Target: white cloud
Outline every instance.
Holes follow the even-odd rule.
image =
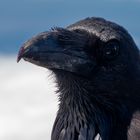
[[[0,103],[0,139],[3,140],[49,140],[50,138],[51,131],[56,114],[57,108],[57,98],[54,92],[56,89],[53,83],[53,79],[46,77],[50,74],[46,69],[40,68],[30,64],[23,62],[17,64],[15,57],[0,57],[0,66],[1,64],[0,72]]]

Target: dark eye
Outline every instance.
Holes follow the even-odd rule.
[[[112,41],[107,42],[103,48],[102,53],[103,58],[106,59],[112,59],[116,57],[118,55],[120,46],[119,41],[115,40],[110,40]]]

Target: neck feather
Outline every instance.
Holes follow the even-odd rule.
[[[94,84],[90,81],[72,75],[68,76],[67,78],[65,74],[57,77],[58,82],[57,82],[59,89],[59,91],[58,89],[60,105],[59,103],[59,109],[53,130],[52,137],[56,138],[53,134],[57,132],[58,133],[59,133],[57,138],[60,137],[66,137],[67,140],[78,140],[78,138],[81,134],[87,140],[88,140],[87,137],[91,137],[95,138],[95,137],[98,133],[103,137],[107,140],[111,139],[114,135],[120,135],[118,131],[115,130],[118,129],[121,131],[127,130],[127,129],[123,127],[126,127],[128,122],[124,123],[124,119],[123,117],[121,118],[119,114],[121,113],[121,116],[126,115],[126,107],[121,104],[113,99],[113,103],[111,97],[107,96],[105,95],[107,94],[100,93],[96,94],[96,88],[94,88]],[[126,132],[124,132],[122,138],[124,140],[126,139]],[[118,126],[118,122],[120,123]],[[92,131],[92,133],[89,132]]]

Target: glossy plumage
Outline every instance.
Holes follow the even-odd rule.
[[[71,25],[66,28],[55,28],[48,32],[44,32],[36,36],[29,40],[23,45],[18,57],[18,61],[22,58],[32,63],[52,70],[56,77],[56,81],[58,86],[59,108],[52,132],[52,140],[94,140],[99,134],[102,140],[140,140],[140,53],[132,38],[124,28],[116,24],[101,18],[92,18],[87,18]]]

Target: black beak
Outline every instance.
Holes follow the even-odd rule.
[[[37,58],[37,52],[38,54],[37,49],[38,51],[37,47],[33,47],[32,46],[28,47],[27,48],[25,47],[21,47],[18,54],[17,61],[18,63],[23,57],[23,59],[28,61],[29,60],[34,60],[32,59],[36,60]]]
[[[39,51],[38,46],[35,46],[30,43],[26,42],[28,43],[26,43],[20,48],[17,58],[17,62],[19,62],[22,58],[27,61],[31,62],[33,60],[37,60],[39,56],[38,49]]]
[[[58,35],[56,35],[56,32],[44,33],[41,34],[34,37],[25,43],[23,45],[19,51],[17,59],[17,63],[18,62],[23,58],[24,60],[36,65],[53,70],[55,69],[63,70],[67,71],[72,72],[83,75],[87,75],[95,65],[90,57],[89,57],[84,49],[84,45],[86,41],[82,38],[82,39],[76,34],[73,35],[73,32],[67,31],[68,33],[63,33],[62,35],[60,31],[57,32]],[[85,65],[87,66],[85,71]],[[69,37],[67,34],[69,33]],[[60,33],[61,35],[61,36],[59,35]],[[63,34],[64,36],[64,37],[62,36]]]
[[[45,34],[47,37],[47,33],[43,32],[45,33],[42,33],[30,39],[26,42],[23,44],[18,53],[17,60],[18,63],[22,58],[27,61],[31,62],[35,60],[39,60],[40,53],[43,53],[47,51],[46,48],[47,48],[44,44],[44,46],[39,45],[42,43],[43,43],[44,40],[42,39],[41,41],[38,39],[43,38],[41,37]],[[41,43],[39,44],[40,41]]]
[[[21,47],[19,51],[17,59],[17,63],[20,61],[23,56],[25,51],[24,47]]]

